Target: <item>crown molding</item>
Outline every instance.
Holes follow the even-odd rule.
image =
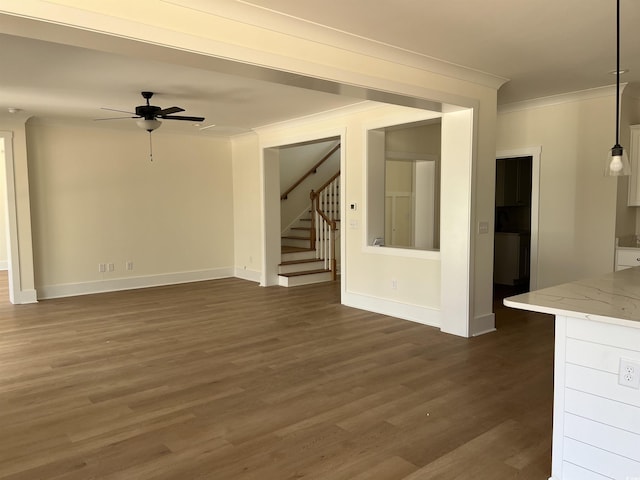
[[[164,3],[237,22],[259,28],[321,44],[358,54],[470,82],[498,90],[509,79],[439,59],[364,37],[262,7],[243,0],[159,0]]]
[[[499,114],[531,109],[541,108],[568,103],[581,101],[603,97],[615,96],[616,92],[616,88],[613,84],[612,86],[607,86],[560,94],[501,105],[498,105],[498,112]],[[621,84],[621,95],[627,84]]]
[[[386,107],[386,105],[370,101],[364,101],[329,110],[308,115],[290,119],[283,121],[261,126],[253,129],[256,134],[263,135],[283,129],[289,129],[293,127],[301,127],[330,119],[335,119],[336,117],[353,115]]]

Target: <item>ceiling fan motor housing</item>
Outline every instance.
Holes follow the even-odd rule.
[[[137,106],[135,110],[136,115],[140,116],[147,120],[151,120],[155,118],[161,110],[161,108],[157,106],[147,105],[143,105],[141,106]]]

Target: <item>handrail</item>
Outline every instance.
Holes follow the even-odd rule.
[[[281,195],[280,199],[283,200],[287,199],[289,193],[290,193],[304,181],[307,177],[316,172],[317,168],[321,165],[334,153],[341,147],[340,143],[339,143],[328,153],[318,162],[312,167],[297,181],[288,189]]]
[[[334,180],[340,176],[340,170],[338,170],[338,172],[331,177],[327,182],[317,189],[318,193],[318,194],[328,187]]]

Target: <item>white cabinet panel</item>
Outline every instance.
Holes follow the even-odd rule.
[[[628,431],[640,435],[640,408],[627,404],[599,396],[571,389],[566,389],[565,394],[565,412],[569,413],[607,425]]]
[[[611,480],[610,477],[606,477],[573,464],[564,461],[562,471],[562,480]]]
[[[576,439],[584,439],[591,445],[635,461],[640,463],[640,435],[621,429],[609,426],[580,417],[568,413],[565,417],[565,437]]]
[[[628,206],[640,206],[640,174],[639,170],[640,164],[639,157],[640,159],[640,125],[634,125],[630,127],[630,146],[629,157],[632,173],[629,180],[628,202]]]
[[[599,474],[611,479],[620,480],[629,480],[640,476],[640,463],[625,457],[592,446],[569,438],[565,438],[564,447],[564,461],[581,466],[585,469]],[[563,474],[562,480],[566,480]]]
[[[616,251],[616,266],[631,267],[640,266],[640,249],[634,249],[636,248],[629,249],[621,248],[619,247]]]

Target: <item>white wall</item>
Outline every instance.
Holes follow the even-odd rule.
[[[614,140],[615,97],[607,90],[596,96],[567,96],[564,100],[559,97],[548,103],[524,104],[513,110],[501,111],[498,116],[497,151],[529,147],[541,146],[539,210],[538,289],[613,270],[617,179],[603,176],[604,159]]]
[[[36,287],[40,297],[47,297],[233,275],[233,198],[230,142],[201,136],[168,134],[160,131],[153,132],[154,161],[149,160],[148,134],[133,126],[131,130],[102,128],[80,125],[29,121],[28,126],[29,177],[31,190]],[[114,264],[114,272],[99,273],[99,263]],[[126,261],[133,261],[133,271],[125,270]]]

